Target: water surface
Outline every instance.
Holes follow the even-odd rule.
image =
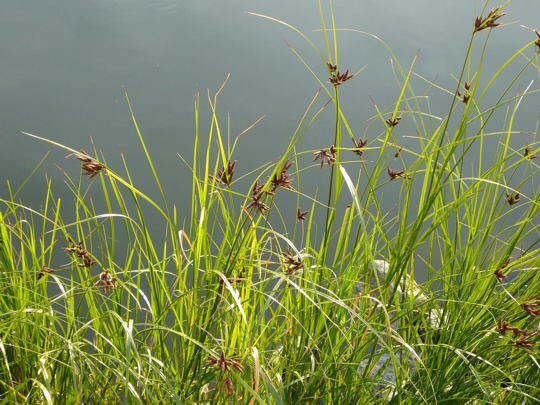
[[[229,72],[232,76],[222,98],[221,111],[231,113],[233,135],[265,113],[266,119],[242,141],[236,155],[240,161],[239,172],[247,171],[264,161],[278,156],[288,141],[295,123],[318,84],[288,49],[285,40],[298,49],[325,79],[324,68],[306,45],[293,33],[281,26],[244,13],[253,11],[281,18],[301,28],[318,40],[319,19],[315,1],[265,0],[102,0],[72,1],[19,0],[3,3],[0,15],[0,138],[1,196],[5,195],[4,180],[21,182],[50,146],[16,135],[17,129],[24,129],[78,148],[90,148],[89,138],[106,152],[111,166],[120,167],[119,153],[124,152],[133,167],[136,182],[151,192],[150,175],[144,167],[136,167],[143,157],[136,141],[127,108],[122,96],[122,86],[126,86],[132,98],[145,136],[173,202],[179,206],[181,214],[187,214],[190,188],[188,171],[182,167],[176,153],[190,156],[193,140],[192,97],[198,89],[204,95],[207,88],[215,89]],[[416,71],[446,86],[452,86],[461,66],[473,20],[483,3],[467,1],[338,0],[334,2],[338,26],[365,30],[381,36],[394,48],[405,65],[419,54]],[[387,52],[375,41],[357,34],[340,33],[342,64],[354,70],[366,64],[368,68],[343,91],[351,124],[360,133],[374,112],[369,95],[382,105],[393,102],[398,94]],[[532,33],[519,25],[534,26],[540,14],[540,2],[536,0],[515,0],[510,4],[504,21],[515,23],[493,32],[486,69],[493,69],[533,37]],[[313,148],[330,145],[332,120],[330,110],[307,136],[304,148]],[[534,130],[539,111],[537,97],[524,102],[516,121],[519,130]],[[62,159],[65,152],[55,151],[43,169],[58,182],[62,177],[56,163],[77,175],[77,166]],[[31,181],[23,196],[26,203],[37,207],[42,201],[42,175]],[[446,95],[433,91],[432,112],[444,116],[449,100]],[[522,89],[536,76],[532,69],[515,88]],[[534,139],[534,135],[524,135],[518,142]]]

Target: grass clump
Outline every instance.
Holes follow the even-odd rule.
[[[157,187],[157,198],[134,183],[126,160],[119,168],[107,163],[104,153],[79,151],[31,133],[27,135],[68,151],[81,162],[82,178],[65,177],[75,202],[70,207],[57,198],[50,179],[41,209],[25,206],[8,182],[8,193],[0,201],[0,397],[7,402],[125,402],[358,403],[522,403],[539,401],[538,316],[540,312],[538,214],[540,194],[536,184],[538,147],[533,138],[515,148],[515,118],[522,100],[538,93],[531,85],[516,94],[516,85],[527,71],[540,73],[536,35],[495,72],[483,72],[490,29],[499,28],[503,7],[484,12],[471,27],[471,38],[455,90],[427,83],[450,97],[449,109],[440,120],[431,112],[428,97],[415,94],[412,78],[428,82],[414,71],[415,60],[405,69],[385,42],[368,33],[389,50],[399,91],[392,106],[373,105],[375,113],[364,136],[354,132],[343,109],[340,94],[362,76],[340,65],[336,27],[331,7],[327,17],[319,3],[324,47],[322,51],[299,29],[269,16],[258,16],[290,27],[309,43],[321,57],[320,66],[312,68],[292,46],[291,51],[313,74],[321,87],[308,104],[280,158],[244,172],[235,151],[238,138],[232,140],[218,112],[218,99],[226,83],[207,98],[211,119],[207,135],[203,136],[199,123],[202,104],[198,94],[194,102],[195,139],[192,159],[186,163],[192,177],[190,218],[183,220],[168,199],[140,130],[129,96],[125,94],[136,134]],[[302,138],[329,109],[334,111],[334,134],[319,151],[300,150]],[[301,179],[322,175],[328,178],[327,196],[319,200],[303,189]],[[509,66],[519,69],[493,104],[486,105],[486,94]],[[414,134],[405,146],[400,129],[409,124]],[[389,209],[386,200],[390,194],[399,208]],[[160,220],[149,220],[150,210],[157,212]]]

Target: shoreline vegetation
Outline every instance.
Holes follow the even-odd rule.
[[[190,218],[178,218],[176,206],[168,200],[126,90],[125,98],[137,137],[158,191],[157,196],[133,183],[129,164],[111,165],[97,148],[87,151],[24,131],[20,134],[67,152],[65,165],[80,165],[80,176],[64,175],[75,201],[68,207],[56,195],[49,177],[42,208],[26,206],[10,183],[0,201],[0,398],[7,403],[344,403],[540,403],[538,333],[540,311],[538,145],[536,137],[515,127],[520,103],[539,98],[532,82],[520,87],[531,73],[540,79],[540,33],[526,28],[527,38],[498,70],[486,71],[483,61],[493,48],[489,38],[504,34],[505,6],[490,9],[487,2],[471,24],[470,40],[454,89],[447,89],[415,73],[416,57],[406,66],[380,37],[357,30],[346,30],[372,38],[388,50],[399,90],[392,106],[380,106],[373,100],[374,121],[363,134],[355,133],[343,109],[341,93],[362,76],[362,69],[342,65],[332,5],[319,2],[321,49],[300,29],[275,18],[255,13],[248,14],[288,27],[306,41],[320,58],[320,65],[312,67],[292,45],[288,47],[320,87],[309,102],[280,157],[246,173],[235,151],[241,136],[231,137],[218,106],[229,76],[217,91],[194,98],[194,146],[191,160],[181,158],[192,176]],[[320,150],[302,150],[302,137],[313,128],[324,111],[333,111],[334,130]],[[412,77],[449,98],[449,109],[438,117],[430,110],[429,97],[415,92]],[[327,194],[319,200],[302,191],[302,178],[321,175],[328,178]],[[385,212],[382,190],[394,187],[397,213]],[[203,135],[199,119],[207,101],[210,118],[208,133]],[[512,68],[517,73],[493,96],[494,85]],[[148,210],[157,211],[159,233],[149,227]],[[297,201],[293,212],[283,212],[282,199]],[[401,128],[406,124],[415,129],[405,145]],[[425,269],[421,282],[414,278],[419,268]],[[260,118],[242,132],[255,131]],[[487,94],[497,101],[488,105]]]

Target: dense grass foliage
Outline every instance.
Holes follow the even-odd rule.
[[[428,81],[415,72],[415,58],[405,67],[384,41],[362,31],[388,49],[399,90],[392,106],[373,105],[374,116],[363,135],[355,133],[339,97],[362,74],[340,64],[334,15],[320,5],[322,49],[297,28],[269,16],[257,16],[289,27],[306,40],[320,57],[320,65],[311,67],[295,48],[290,49],[321,86],[302,114],[281,156],[247,173],[234,149],[243,138],[230,136],[226,119],[218,111],[221,88],[194,101],[195,138],[192,158],[183,160],[192,176],[191,215],[181,219],[162,186],[127,93],[126,98],[135,131],[158,190],[134,183],[125,159],[109,164],[100,150],[85,152],[33,134],[23,133],[73,154],[62,166],[83,167],[79,178],[65,177],[76,203],[64,205],[48,179],[42,207],[28,207],[8,182],[0,204],[0,398],[7,402],[110,403],[119,402],[202,403],[206,402],[283,403],[531,403],[540,401],[538,348],[539,282],[538,212],[540,201],[536,137],[515,126],[520,103],[539,99],[529,76],[539,76],[539,40],[534,31],[498,71],[483,71],[492,30],[504,36],[502,9],[484,10],[471,27],[471,39],[453,90]],[[336,128],[320,151],[302,150],[302,139],[331,110]],[[412,79],[449,98],[448,112],[432,112],[428,94],[416,94]],[[321,199],[302,189],[302,179],[325,176],[328,188]],[[206,104],[210,112],[207,134],[203,134],[199,121]],[[494,82],[503,92],[493,95]],[[507,71],[517,72],[509,81]]]

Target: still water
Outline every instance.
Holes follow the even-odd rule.
[[[286,41],[300,51],[324,79],[326,74],[320,62],[298,36],[280,25],[246,14],[252,11],[283,19],[305,31],[320,45],[319,20],[316,1],[298,0],[18,0],[2,2],[0,16],[0,196],[5,197],[5,180],[20,183],[50,146],[19,135],[15,131],[23,129],[77,148],[90,149],[90,139],[105,152],[112,167],[120,167],[120,152],[125,154],[134,171],[136,182],[151,192],[151,177],[145,168],[137,168],[138,162],[143,159],[122,94],[122,85],[127,87],[147,141],[172,200],[186,215],[191,187],[189,173],[177,157],[178,152],[189,158],[193,142],[193,95],[199,89],[204,96],[207,88],[215,89],[229,72],[231,78],[222,98],[221,111],[232,115],[231,132],[235,135],[263,114],[267,117],[241,142],[236,157],[240,160],[239,171],[244,172],[278,156],[285,146],[299,117],[318,84],[286,46]],[[418,54],[417,72],[447,87],[455,86],[451,75],[459,73],[474,17],[482,7],[483,2],[463,0],[335,0],[337,26],[371,32],[385,39],[406,65]],[[354,71],[367,63],[367,67],[345,91],[346,109],[352,125],[361,134],[368,118],[375,113],[369,98],[373,96],[380,105],[391,103],[398,95],[387,53],[379,43],[358,34],[343,31],[340,35],[342,63]],[[540,0],[514,0],[507,8],[508,15],[503,21],[513,24],[493,32],[487,59],[487,69],[494,69],[534,36],[520,25],[539,29]],[[516,121],[519,130],[534,132],[540,108],[537,95],[523,102]],[[303,147],[313,149],[331,144],[331,113],[308,134]],[[78,175],[78,165],[63,159],[64,151],[53,151],[43,170],[55,179],[61,193],[59,165]],[[29,205],[38,207],[42,200],[43,175],[39,174],[27,187],[21,198]],[[447,96],[433,91],[432,112],[443,116],[450,101]],[[517,85],[514,94],[536,77],[532,68]],[[517,143],[534,141],[536,134],[525,134]]]

